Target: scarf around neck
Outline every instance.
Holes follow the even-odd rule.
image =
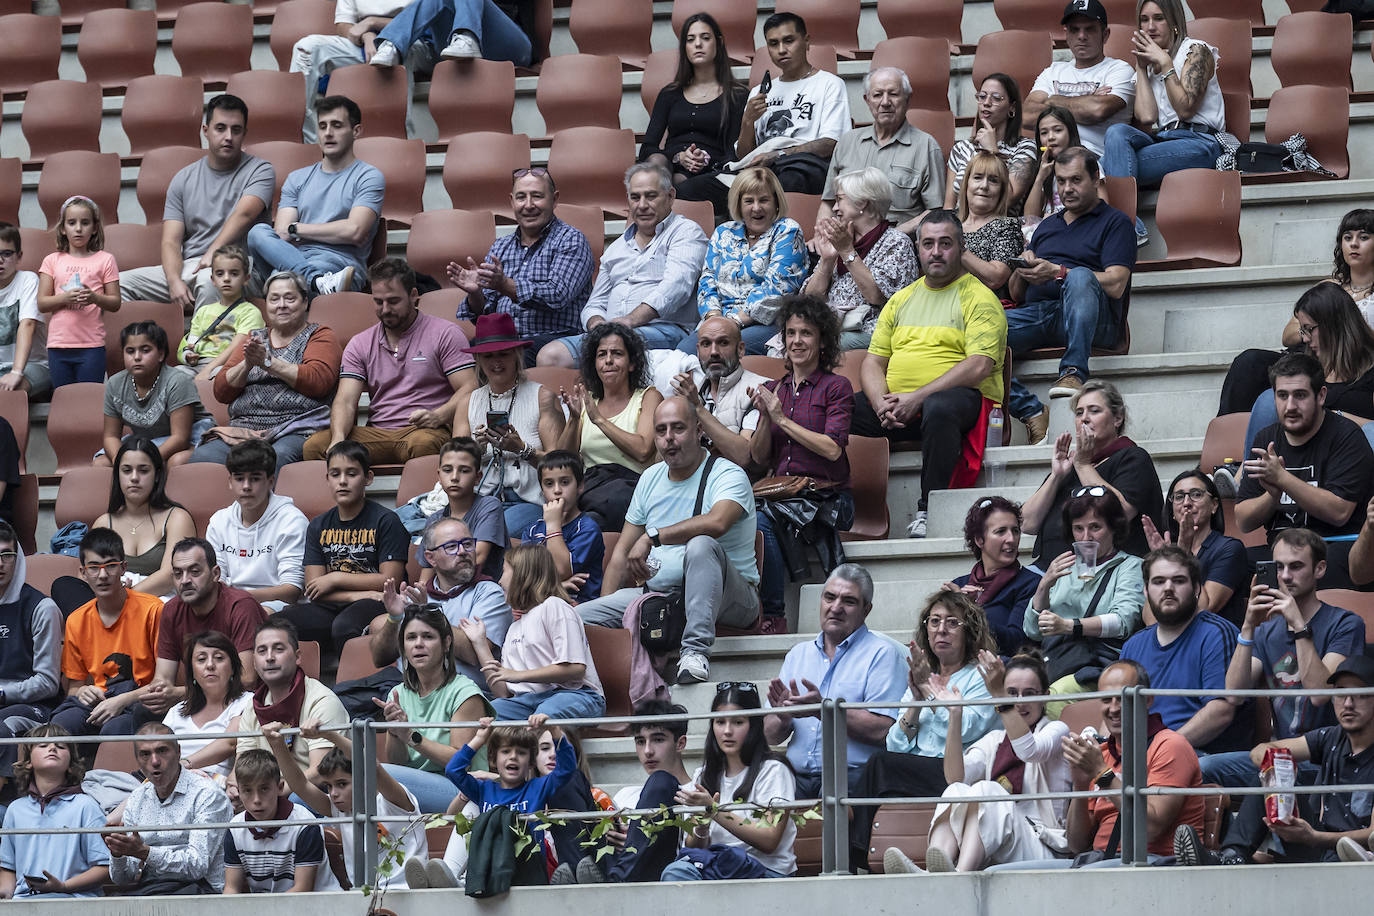
[[[990,574],[985,573],[983,560],[979,559],[973,568],[969,576],[968,583],[981,589],[976,601],[984,607],[1004,588],[1016,577],[1021,568],[1019,561],[1014,561],[1009,565]]]
[[[270,692],[266,684],[260,684],[253,694],[253,707],[259,723],[279,722],[290,727],[298,727],[300,723],[300,715],[304,700],[305,686],[305,672],[298,667],[291,689],[279,703],[270,703]]]
[[[276,809],[272,816],[265,820],[287,820],[295,806],[287,796],[280,796],[278,800]],[[281,827],[260,828],[249,826],[250,834],[256,839],[264,839],[274,836]],[[255,820],[250,813],[245,812],[245,822],[250,824]]]
[[[854,247],[859,257],[866,259],[869,253],[889,227],[889,223],[884,220],[863,236],[855,240]],[[837,272],[840,277],[849,272],[847,265],[841,260],[837,265]]]

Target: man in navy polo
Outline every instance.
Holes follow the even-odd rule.
[[[1037,227],[1028,250],[1022,255],[1029,265],[1014,271],[1009,282],[1010,295],[1022,305],[1007,311],[1008,343],[1018,360],[1039,347],[1064,347],[1059,379],[1050,390],[1050,398],[1073,397],[1088,377],[1091,347],[1114,345],[1121,334],[1122,305],[1136,261],[1136,238],[1131,220],[1099,198],[1098,184],[1100,169],[1097,155],[1083,147],[1071,147],[1056,157],[1055,178],[1064,209],[1042,221]],[[1042,403],[1018,380],[1013,379],[1009,402],[1012,414],[1033,430],[1047,422]]]

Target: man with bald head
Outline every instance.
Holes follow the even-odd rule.
[[[644,471],[631,498],[624,527],[604,577],[602,598],[577,606],[585,623],[611,627],[622,627],[625,610],[644,590],[682,593],[687,619],[677,675],[678,684],[705,681],[709,674],[709,660],[716,622],[744,628],[759,617],[758,578],[755,553],[756,515],[751,483],[741,467],[728,459],[710,455],[701,443],[702,428],[695,407],[682,395],[664,399],[654,415],[654,441],[662,460]]]
[[[767,381],[765,377],[744,369],[741,361],[745,351],[740,325],[732,319],[716,315],[704,320],[698,328],[696,343],[697,369],[688,364],[673,378],[672,389],[687,401],[694,411],[707,446],[715,453],[741,466],[750,462],[750,443],[760,417],[747,391]]]

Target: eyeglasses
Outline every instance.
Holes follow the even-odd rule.
[[[975,97],[978,102],[986,102],[990,101],[994,103],[999,104],[1007,100],[1006,96],[997,93],[979,92]]]
[[[475,551],[477,541],[473,537],[464,539],[448,541],[432,547],[425,548],[426,552],[433,553],[441,550],[449,556],[456,556],[462,553],[469,553]]]
[[[1209,495],[1208,491],[1198,488],[1194,488],[1185,491],[1179,490],[1171,494],[1171,499],[1173,503],[1180,504],[1186,501],[1199,502]]]
[[[1318,330],[1318,326],[1314,325],[1301,325],[1300,323],[1299,328],[1300,337],[1309,338]]]
[[[97,575],[104,570],[117,571],[125,566],[125,561],[111,561],[101,564],[83,564],[81,568],[84,572],[90,575]]]
[[[959,618],[946,616],[948,617],[931,617],[926,620],[926,628],[930,631],[934,631],[947,630],[952,633],[957,632],[965,626],[965,622]]]
[[[521,178],[529,176],[540,177],[546,177],[550,174],[546,168],[540,167],[530,167],[528,168],[517,168],[512,171],[512,176],[513,180],[517,180]]]
[[[12,249],[4,249],[0,251],[0,260],[9,260],[18,256],[18,252]]]
[[[716,692],[718,695],[732,691],[757,694],[758,690],[757,685],[752,682],[744,681],[723,681],[717,683]]]
[[[1082,487],[1076,490],[1072,494],[1072,498],[1076,498],[1084,496],[1101,497],[1106,495],[1107,491],[1105,487],[1101,486],[1092,486],[1088,487]]]
[[[14,562],[19,555],[17,551],[9,550],[11,551],[0,551],[0,562],[6,562],[4,563]]]

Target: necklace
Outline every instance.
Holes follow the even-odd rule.
[[[137,525],[130,525],[130,537],[135,537],[139,529],[144,526],[144,521],[140,521]],[[152,520],[152,514],[150,509],[146,521],[151,522]]]
[[[1352,281],[1347,287],[1353,299],[1358,299],[1374,290],[1374,282],[1364,286],[1355,286]]]

